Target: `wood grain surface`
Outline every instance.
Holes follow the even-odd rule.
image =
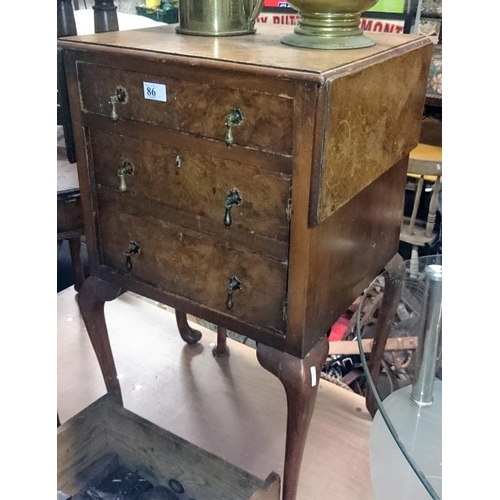
[[[323,125],[324,129],[322,140],[316,143],[317,148],[312,182],[310,224],[315,224],[327,218],[405,156],[418,144],[432,47],[432,43],[418,48],[409,46],[400,48],[397,58],[392,54],[390,59],[376,62],[332,80],[328,82],[326,112]]]
[[[66,59],[75,120],[85,126],[78,129],[80,174],[89,236],[90,271],[104,279],[102,261],[118,273],[105,276],[128,288],[160,297],[174,307],[186,305],[188,312],[207,312],[206,318],[226,328],[236,327],[256,340],[271,343],[285,338],[285,350],[302,359],[396,252],[404,192],[403,164],[421,120],[417,110],[424,98],[423,74],[432,43],[423,37],[386,35],[378,37],[375,48],[352,51],[309,51],[282,46],[276,53],[269,43],[279,43],[278,30],[243,40],[206,40],[206,46],[194,50],[195,42],[178,45],[180,36],[161,27],[128,34],[105,34],[73,41]],[[225,96],[219,89],[244,102],[274,130],[251,126],[260,146],[245,141],[224,153],[211,144],[225,145],[221,137],[203,136],[213,124],[213,115],[223,113]],[[165,202],[163,188],[155,185],[155,176],[169,184],[171,177],[164,164],[175,151],[176,137],[182,137],[190,166],[196,165],[189,190],[181,180],[169,206]],[[250,190],[240,207],[234,207],[234,226],[226,232],[217,220],[217,185],[223,177],[244,193],[240,181]],[[124,160],[109,151],[117,148],[145,158],[136,160],[146,173],[144,178],[129,176],[130,190],[119,199],[107,168]],[[238,314],[221,307],[221,284],[238,273],[244,276],[254,294]],[[165,103],[150,102],[141,95],[143,79],[154,74],[173,87],[172,100]],[[124,274],[124,253],[130,241],[139,237],[149,245],[147,260],[139,255],[140,274]],[[114,124],[105,111],[109,97],[118,84],[128,88],[127,102],[117,105],[119,118]],[[284,50],[284,62],[293,60],[294,76],[275,62],[265,67],[256,64],[255,46],[274,58]],[[289,234],[282,215],[289,179],[274,174],[289,173],[291,164],[291,224]],[[171,49],[152,49],[147,43],[161,32],[172,41]],[[219,57],[221,46],[228,50],[231,43],[233,61]],[[204,208],[191,201],[198,183]],[[278,139],[268,152],[260,148],[268,138]],[[202,166],[210,158],[210,173],[221,169],[221,175],[213,177]],[[212,43],[218,46],[213,58],[205,56]],[[121,37],[120,46],[110,50],[114,36]],[[288,129],[286,148],[278,135]],[[253,200],[250,212],[244,212],[246,200]],[[203,288],[203,273],[210,277],[210,284]],[[263,206],[254,209],[253,193]],[[398,163],[397,174],[384,175]],[[225,321],[232,318],[242,320],[238,326]],[[171,115],[160,107],[173,104]],[[241,176],[239,167],[248,164],[249,168]],[[169,231],[168,244],[159,237]],[[194,111],[198,105],[201,115],[197,121]],[[245,122],[233,131],[239,135]],[[163,257],[153,257],[156,247]],[[137,138],[131,140],[136,123]],[[136,181],[140,191],[131,189]],[[189,96],[187,104],[180,97]]]
[[[168,487],[171,480],[179,481],[187,493],[200,499],[241,500],[249,500],[259,493],[261,498],[267,500],[279,500],[279,489],[272,488],[275,482],[279,488],[279,477],[273,473],[264,481],[205,451],[178,437],[119,405],[107,394],[58,428],[58,488],[62,491],[73,494],[89,485],[88,481],[92,479],[92,472],[101,473],[95,468],[96,462],[105,467],[107,462],[124,467],[131,471],[137,471],[140,476],[156,486]]]
[[[242,145],[249,145],[268,151],[291,154],[292,150],[293,136],[291,127],[293,112],[293,100],[285,97],[205,84],[203,80],[196,82],[176,80],[152,74],[128,71],[102,65],[97,65],[80,62],[78,66],[82,104],[82,110],[107,116],[111,114],[110,96],[116,93],[118,86],[127,90],[128,100],[115,106],[119,118],[142,122],[196,135],[224,141],[226,133],[226,115],[233,108],[239,109],[243,115],[243,122],[233,128],[234,143]],[[145,99],[143,81],[166,86],[166,102]]]
[[[217,65],[226,65],[232,63],[246,65],[248,72],[255,72],[257,67],[288,78],[303,78],[322,83],[325,76],[339,68],[361,60],[372,59],[395,47],[422,40],[422,36],[412,35],[370,33],[370,37],[377,43],[372,47],[354,50],[319,50],[293,47],[282,44],[279,39],[293,31],[293,26],[273,26],[259,25],[257,34],[234,37],[202,37],[175,34],[175,26],[167,25],[158,27],[75,37],[68,37],[58,43],[61,47],[91,49],[109,53],[132,53],[138,50],[151,52],[150,56],[160,61],[168,54],[172,60],[176,60],[176,55],[181,54],[188,57],[192,66]]]
[[[231,210],[232,223],[227,232],[235,228],[282,241],[287,241],[289,224],[286,213],[287,203],[290,196],[290,176],[266,171],[256,166],[198,153],[194,148],[178,147],[176,143],[154,142],[132,136],[95,130],[90,135],[96,183],[118,190],[120,182],[117,172],[127,160],[134,168],[133,174],[125,176],[127,192],[122,195],[136,200],[139,204],[151,200],[163,203],[182,211],[215,221],[224,229],[225,199],[232,189],[237,189],[242,199],[240,206],[233,206]]]
[[[134,214],[130,205],[127,209],[104,196],[99,197],[99,218],[102,241],[103,263],[127,274],[125,253],[131,241],[136,241],[140,248],[140,253],[132,256],[133,269],[129,272],[132,277],[194,301],[208,308],[223,312],[251,324],[284,333],[283,305],[286,297],[287,264],[275,261],[243,249],[238,249],[192,230],[180,228],[174,224],[157,218]],[[230,310],[226,307],[228,281],[234,275],[241,281],[241,289],[233,293],[234,307]]]

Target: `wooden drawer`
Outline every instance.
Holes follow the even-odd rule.
[[[60,426],[57,431],[57,489],[78,499],[90,498],[85,492],[90,485],[95,487],[116,464],[138,474],[142,479],[150,484],[142,488],[163,487],[170,492],[168,498],[208,500],[280,500],[280,477],[272,472],[265,481],[191,444],[117,404],[109,393]]]
[[[145,140],[141,138],[93,129],[90,138],[96,183],[118,191],[121,182],[118,173],[125,164],[130,174],[122,176],[126,187],[123,196],[142,202],[146,200],[153,200],[194,215],[214,220],[223,228],[234,228],[265,236],[274,240],[287,241],[289,228],[287,210],[290,193],[290,176],[277,172],[273,172],[251,165],[200,153],[193,149]],[[241,199],[240,205],[232,205],[229,211],[230,227],[224,224],[226,213],[225,202],[231,191],[237,190]]]
[[[138,121],[208,138],[224,141],[226,134],[226,115],[233,108],[239,109],[244,116],[241,124],[232,128],[235,144],[255,147],[263,150],[292,155],[294,101],[290,98],[261,93],[209,85],[198,82],[180,80],[81,62],[77,63],[82,107],[84,111],[111,117],[110,97],[117,94],[117,88],[124,88],[127,96],[124,102],[117,103],[116,108],[119,119]],[[145,99],[144,82],[166,85],[166,102]]]
[[[287,262],[281,262],[250,251],[243,247],[239,247],[237,241],[229,243],[151,216],[143,212],[140,205],[133,207],[122,205],[100,193],[98,198],[102,264],[128,274],[132,277],[171,293],[184,297],[210,309],[226,314],[244,322],[285,334],[283,311],[286,298],[287,274]],[[228,293],[227,287],[232,276],[241,281],[241,289],[233,292],[233,306],[230,310],[227,306]],[[128,270],[126,253],[131,242],[136,242],[141,252],[131,255],[132,268]]]

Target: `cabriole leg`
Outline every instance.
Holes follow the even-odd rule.
[[[182,339],[189,344],[194,344],[198,342],[201,338],[203,334],[197,330],[192,329],[188,323],[186,313],[182,312],[178,310],[175,310],[175,314],[176,318],[177,326]]]
[[[257,344],[257,358],[262,367],[277,376],[284,386],[287,399],[287,422],[285,458],[283,480],[283,500],[296,500],[300,469],[307,435],[315,404],[320,378],[321,370],[326,360],[329,348],[326,336],[302,359],[262,344]]]
[[[107,391],[115,394],[118,398],[120,403],[123,404],[122,396],[108,334],[104,312],[104,303],[115,299],[125,291],[119,287],[97,278],[93,276],[89,276],[84,282],[77,296],[78,305],[84,322],[99,363],[104,379]]]

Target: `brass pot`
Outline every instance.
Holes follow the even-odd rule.
[[[182,34],[206,36],[229,36],[251,34],[255,33],[255,21],[262,10],[263,6],[264,0],[179,0],[179,25],[176,29],[176,32]]]
[[[287,45],[310,48],[335,50],[340,49],[352,49],[366,47],[376,44],[373,40],[365,35],[359,26],[361,13],[373,7],[379,0],[291,0],[290,5],[299,12],[300,17],[293,33],[284,37],[281,42]]]

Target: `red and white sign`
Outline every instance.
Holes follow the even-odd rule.
[[[261,13],[256,20],[256,23],[268,24],[279,25],[296,25],[298,20],[300,16],[297,14],[292,14],[270,13]]]
[[[404,32],[404,20],[399,20],[379,19],[362,17],[360,21],[360,28],[368,32],[402,33]],[[257,23],[273,25],[296,25],[300,16],[296,14],[268,13],[264,12],[259,15],[256,21]]]
[[[291,8],[290,4],[288,2],[280,0],[264,0],[264,7],[270,7],[277,8],[275,7],[284,8]]]
[[[404,20],[395,20],[372,18],[366,18],[362,17],[360,21],[360,28],[365,31],[370,32],[400,33],[404,32]]]

